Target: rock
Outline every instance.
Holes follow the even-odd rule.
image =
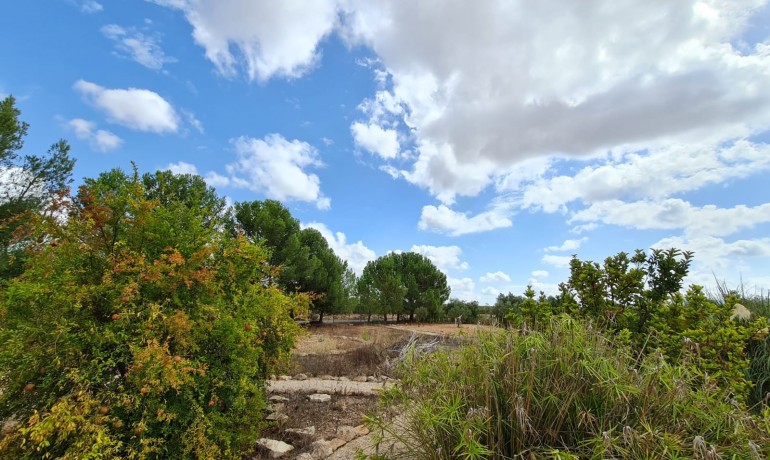
[[[313,456],[309,453],[303,453],[296,457],[295,456],[295,460],[315,460]]]
[[[288,380],[292,380],[293,379],[289,376],[285,375],[282,375],[278,377],[278,380],[284,380],[284,381]]]
[[[328,394],[312,394],[307,396],[309,401],[318,402],[328,402],[331,400],[331,396]]]
[[[258,445],[265,449],[269,452],[270,458],[278,458],[283,457],[287,453],[293,450],[295,448],[289,444],[285,443],[281,441],[264,438],[260,438],[257,442],[257,446]]]
[[[371,431],[364,425],[359,425],[354,428],[356,431],[356,436],[358,437],[367,435]]]
[[[365,376],[357,376],[353,378],[353,381],[358,382],[365,382],[367,381],[367,377]]]
[[[368,382],[378,382],[378,379],[374,376],[368,376],[366,380]]]
[[[323,375],[318,378],[321,380],[336,380],[336,378],[330,375]]]
[[[285,414],[277,412],[268,415],[265,419],[269,421],[275,421],[281,423],[286,422],[289,418],[289,416]]]
[[[303,374],[301,373],[296,375],[295,374],[294,379],[297,380],[302,381],[307,379],[308,378],[306,374]]]
[[[348,442],[339,438],[335,438],[329,441],[328,441],[332,451],[335,451],[346,444]]]
[[[357,432],[355,427],[349,426],[339,426],[336,430],[336,434],[338,438],[343,440],[346,443],[351,441],[357,437]]]
[[[324,459],[332,454],[333,450],[329,442],[324,440],[319,440],[311,444],[311,454],[314,459]]]
[[[286,429],[285,432],[292,435],[296,436],[300,438],[311,438],[315,436],[316,430],[315,426],[310,426],[305,428],[298,428]]]
[[[347,409],[347,405],[345,401],[343,400],[337,400],[332,403],[332,409],[338,411],[343,411],[343,412]]]
[[[342,376],[337,379],[339,381],[347,381],[351,380],[349,378],[345,376]]]
[[[279,395],[271,395],[268,400],[271,402],[278,403],[284,403],[289,401],[289,398]]]

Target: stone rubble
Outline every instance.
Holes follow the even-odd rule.
[[[270,458],[280,458],[295,448],[291,445],[281,441],[264,438],[260,438],[257,442],[257,445],[268,451]]]

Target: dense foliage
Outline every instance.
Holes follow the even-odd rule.
[[[387,315],[392,314],[399,318],[405,314],[410,321],[414,321],[416,313],[421,320],[436,320],[442,317],[441,307],[449,297],[450,291],[445,274],[438,270],[428,258],[420,254],[412,252],[390,253],[368,263],[357,283],[357,291],[359,298],[359,311],[371,318],[372,315],[381,315],[387,321]]]
[[[0,101],[0,280],[19,275],[23,267],[25,253],[23,249],[30,241],[28,225],[31,216],[44,211],[56,197],[66,192],[66,187],[71,181],[71,174],[75,161],[69,157],[69,146],[64,140],[53,143],[46,156],[21,154],[29,125],[19,119],[20,113],[11,95]]]
[[[288,292],[301,292],[311,294],[313,310],[322,322],[324,314],[345,313],[353,307],[351,303],[354,273],[348,267],[346,262],[336,255],[320,232],[312,228],[301,229],[299,222],[281,203],[271,200],[235,203],[235,227],[243,232],[254,243],[261,244],[269,250],[269,263],[279,269],[277,283]]]
[[[0,441],[2,458],[226,458],[243,456],[260,430],[264,400],[263,381],[291,348],[297,327],[288,312],[306,309],[309,301],[301,295],[288,296],[269,281],[276,271],[268,263],[268,252],[243,237],[222,232],[224,203],[198,176],[175,176],[167,172],[141,177],[114,170],[86,182],[72,199],[51,204],[58,218],[37,216],[34,227],[36,237],[27,250],[30,255],[22,275],[6,282],[0,294],[0,418],[19,421]]]

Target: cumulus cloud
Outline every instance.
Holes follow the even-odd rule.
[[[545,252],[558,252],[573,251],[579,249],[580,247],[588,238],[584,237],[579,239],[570,239],[566,240],[559,246],[550,246],[545,248]]]
[[[233,76],[242,68],[251,80],[265,81],[274,76],[299,77],[312,68],[320,58],[318,43],[333,30],[337,20],[336,0],[320,0],[311,2],[287,1],[276,2],[261,0],[150,0],[157,4],[181,10],[192,26],[194,41],[204,48],[206,56],[222,75]]]
[[[108,121],[125,126],[134,130],[157,133],[176,132],[179,126],[179,118],[175,110],[166,100],[156,93],[150,90],[133,88],[123,89],[108,89],[91,82],[80,80],[75,83],[74,88],[82,94],[94,106],[107,114]]]
[[[744,239],[739,239],[731,241],[711,236],[698,236],[690,238],[683,236],[665,237],[651,246],[660,249],[676,248],[694,252],[694,259],[687,282],[707,286],[714,285],[714,277],[736,285],[745,280],[750,287],[753,280],[759,280],[762,276],[766,276],[766,262],[770,256],[770,238]]]
[[[229,177],[225,177],[215,173],[207,175],[207,182],[244,188],[263,193],[269,198],[280,200],[295,200],[315,203],[319,209],[330,209],[331,200],[324,196],[320,189],[320,180],[317,175],[305,171],[306,168],[323,166],[316,149],[310,144],[297,140],[287,140],[279,134],[270,134],[261,139],[242,136],[232,141],[237,154],[237,161],[226,166]]]
[[[476,194],[502,172],[523,159],[550,154],[583,156],[618,146],[635,145],[640,151],[651,142],[695,139],[703,135],[722,139],[747,135],[765,127],[770,119],[770,56],[763,45],[739,52],[730,43],[743,32],[747,19],[761,2],[716,3],[710,2],[641,3],[630,0],[601,2],[589,8],[574,9],[569,2],[552,1],[538,6],[493,2],[471,6],[462,2],[447,4],[437,11],[434,5],[415,2],[365,2],[352,0],[346,4],[346,35],[351,42],[363,43],[373,48],[393,80],[392,98],[407,109],[403,118],[417,136],[419,157],[411,178],[437,195]],[[464,175],[464,166],[476,168],[472,177]],[[449,160],[459,167],[442,167]]]
[[[687,144],[673,144],[656,147],[645,153],[635,152],[621,155],[620,161],[610,158],[595,165],[586,166],[573,175],[557,175],[538,179],[523,185],[513,201],[520,207],[553,212],[564,210],[566,205],[575,201],[588,204],[610,200],[664,199],[672,195],[694,191],[708,185],[720,184],[770,170],[770,146],[744,140],[725,144],[711,142],[695,142]]]
[[[495,283],[501,283],[510,282],[511,280],[510,276],[505,273],[501,271],[493,272],[489,272],[485,275],[480,278],[481,282],[490,284]]]
[[[155,70],[160,70],[165,63],[175,62],[174,58],[167,57],[160,45],[157,38],[145,35],[133,28],[126,29],[115,24],[110,24],[102,27],[101,31],[104,36],[115,42],[116,49],[121,54],[126,56],[140,64],[148,68]]]
[[[430,259],[437,268],[446,274],[450,270],[465,270],[469,268],[468,263],[461,260],[462,249],[457,245],[448,246],[413,245],[409,251],[421,254]]]
[[[542,262],[551,265],[557,268],[568,268],[572,257],[570,256],[560,256],[549,254],[543,255]]]
[[[341,232],[332,232],[324,223],[312,222],[302,227],[304,228],[313,228],[319,231],[324,237],[336,255],[348,262],[348,266],[358,275],[362,274],[363,270],[368,262],[374,260],[376,256],[375,252],[369,248],[360,240],[354,243],[348,243],[346,235]]]
[[[544,270],[536,270],[531,272],[531,274],[532,278],[537,279],[547,278],[549,276],[549,272]]]
[[[502,213],[496,210],[488,211],[470,217],[465,213],[455,211],[442,204],[437,207],[430,205],[423,207],[421,217],[418,225],[421,230],[429,230],[456,236],[493,230],[512,226],[512,221]]]
[[[647,200],[627,203],[616,200],[594,203],[589,207],[574,214],[569,222],[599,222],[637,229],[684,229],[686,236],[728,236],[740,230],[752,228],[759,224],[770,222],[770,203],[752,207],[741,205],[730,208],[719,208],[713,205],[697,207],[681,199],[667,199],[656,202]]]
[[[356,122],[351,125],[351,131],[356,144],[372,153],[379,155],[382,159],[393,159],[397,157],[399,153],[400,147],[396,131],[392,129],[385,129],[378,125]]]
[[[451,290],[451,297],[469,301],[477,300],[477,296],[475,293],[475,284],[472,279],[467,277],[461,278],[457,278],[447,277],[447,282]]]
[[[102,152],[106,152],[118,148],[124,141],[112,132],[96,128],[96,124],[90,121],[80,118],[76,118],[67,122],[67,126],[74,131],[77,138],[88,142],[92,149]]]
[[[175,163],[171,163],[167,165],[162,169],[168,170],[175,174],[184,175],[198,175],[198,171],[196,166],[192,164],[181,161]]]

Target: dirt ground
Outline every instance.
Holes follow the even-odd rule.
[[[378,408],[377,396],[356,396],[332,393],[330,402],[321,403],[308,401],[307,394],[313,392],[311,387],[317,382],[320,389],[322,383],[328,384],[330,379],[350,379],[375,378],[379,382],[387,382],[398,378],[397,360],[400,352],[413,335],[422,343],[439,341],[448,343],[464,336],[472,336],[477,329],[487,326],[465,325],[459,328],[453,324],[378,324],[358,323],[350,324],[338,323],[309,326],[295,348],[290,365],[285,371],[285,378],[306,379],[301,382],[309,387],[306,393],[283,393],[289,399],[283,403],[288,420],[276,424],[263,432],[263,436],[291,443],[295,448],[287,458],[294,458],[301,453],[308,452],[311,440],[303,440],[286,432],[287,428],[306,428],[314,425],[316,432],[314,439],[330,439],[334,437],[337,427],[344,425],[355,426],[362,424],[365,415],[375,413]]]

